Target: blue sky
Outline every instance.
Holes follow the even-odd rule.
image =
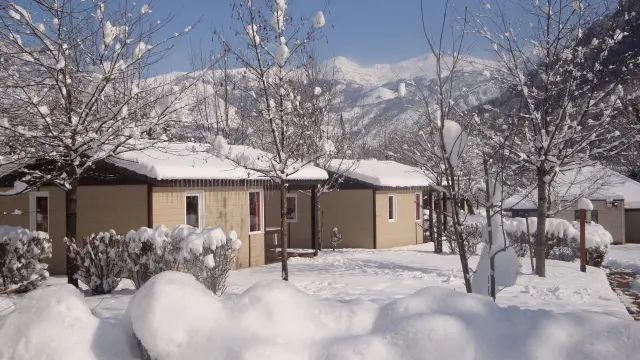
[[[322,60],[338,55],[344,56],[363,65],[396,62],[427,53],[420,16],[420,0],[332,0],[325,15],[327,23],[324,30],[329,42],[318,44],[318,55]],[[176,17],[167,30],[167,33],[183,29],[187,25],[200,18],[200,22],[188,36],[176,43],[172,55],[161,63],[155,71],[161,72],[190,70],[189,51],[192,46],[209,41],[212,28],[228,28],[231,23],[231,15],[230,0],[154,0],[153,5],[153,16],[162,17],[172,14]],[[426,13],[425,20],[429,30],[438,34],[441,24],[445,0],[425,0]],[[313,14],[324,7],[324,0],[289,0],[291,11],[295,14]]]

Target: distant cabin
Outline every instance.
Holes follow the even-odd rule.
[[[587,219],[601,225],[610,232],[615,243],[619,244],[630,243],[640,243],[640,183],[633,180],[603,166],[589,166],[559,175],[552,189],[552,195],[556,200],[552,205],[552,209],[559,210],[555,217],[571,221],[579,221],[579,212],[577,206],[577,200],[582,197],[588,198],[594,204],[594,209],[587,214]],[[535,217],[537,210],[537,191],[530,191],[522,194],[515,195],[505,200],[502,206],[515,217]]]

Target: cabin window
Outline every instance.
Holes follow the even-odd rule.
[[[202,192],[188,192],[185,196],[185,223],[193,227],[200,228],[202,225],[202,211],[203,207],[202,200]]]
[[[30,192],[30,210],[29,208],[30,215],[30,228],[36,231],[49,232],[49,192]]]
[[[590,211],[586,211],[586,222],[590,222],[599,223],[598,220],[598,210],[592,210]],[[575,222],[576,221],[580,221],[580,210],[575,210],[574,215]]]
[[[394,194],[389,194],[388,199],[388,208],[389,206],[388,212],[388,216],[389,222],[393,222],[396,221],[397,217],[397,208],[396,195]]]
[[[415,196],[415,217],[416,221],[420,221],[422,218],[422,202],[423,198],[422,193],[416,193]]]
[[[297,198],[296,194],[289,194],[286,198],[286,218],[287,222],[297,222]]]
[[[261,190],[250,190],[249,193],[249,199],[250,233],[259,233],[263,231],[264,208],[263,203],[263,194]]]

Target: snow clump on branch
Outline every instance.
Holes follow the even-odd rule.
[[[325,19],[324,15],[322,11],[318,11],[313,17],[312,22],[313,20],[313,26],[316,28],[320,28],[324,26],[326,22]]]
[[[452,166],[456,167],[459,162],[459,159],[466,149],[468,138],[467,134],[458,123],[451,120],[444,120],[443,131],[442,135],[445,149],[445,156],[449,159]]]

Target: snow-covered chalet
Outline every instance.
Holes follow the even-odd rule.
[[[640,183],[633,180],[603,166],[589,166],[558,175],[550,194],[553,200],[552,209],[556,211],[555,217],[571,221],[579,221],[579,212],[577,206],[577,200],[581,198],[588,198],[595,208],[587,215],[587,220],[593,221],[601,225],[612,234],[614,243],[622,244],[630,242],[636,243],[640,242]],[[537,205],[537,191],[529,191],[522,194],[512,196],[504,201],[503,207],[511,212],[513,217],[535,217]]]
[[[277,185],[260,173],[243,168],[225,158],[217,157],[207,152],[209,145],[190,143],[171,143],[158,148],[124,153],[96,164],[91,174],[81,178],[78,194],[77,236],[82,237],[112,229],[121,234],[143,226],[154,227],[162,224],[170,228],[182,223],[197,227],[220,226],[226,231],[235,230],[244,244],[237,255],[236,267],[241,268],[265,264],[269,260],[266,249],[276,250],[267,235],[279,232],[280,200]],[[7,214],[0,219],[0,225],[10,225],[48,232],[53,242],[53,253],[49,269],[54,274],[66,274],[65,233],[65,192],[56,186],[48,185],[17,195],[0,197],[0,211]],[[287,204],[288,216],[291,220],[292,236],[298,234],[311,242],[307,247],[312,248],[315,238],[312,230],[312,196],[301,198],[295,194],[301,190],[309,190],[328,179],[327,171],[313,166],[305,166],[289,177],[290,199]],[[1,177],[2,186],[10,187],[19,176],[14,170]],[[260,151],[242,146],[243,156],[260,158]],[[298,246],[297,239],[292,237],[291,246]]]

